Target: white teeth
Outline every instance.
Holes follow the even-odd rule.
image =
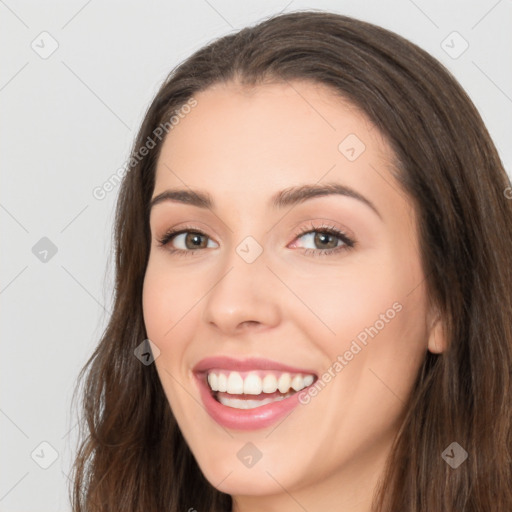
[[[244,373],[243,375],[238,372],[233,372],[213,370],[208,373],[207,380],[212,391],[225,392],[232,394],[259,395],[263,393],[274,393],[278,391],[283,394],[293,390],[294,392],[299,391],[312,384],[314,380],[314,375],[304,375],[297,374],[291,375],[287,372],[279,374],[275,372],[268,373],[262,377],[260,376],[264,371]]]
[[[272,374],[269,374],[264,377],[262,387],[264,393],[273,393],[278,390],[278,385],[276,376]]]
[[[245,379],[243,385],[243,393],[246,394],[258,395],[262,393],[262,383],[261,379],[257,374],[251,373]]]
[[[251,409],[265,405],[274,402],[282,400],[292,395],[294,393],[290,392],[285,395],[279,396],[272,398],[267,398],[260,400],[240,399],[227,397],[223,395],[218,397],[219,402],[223,405],[234,408],[239,409]]]
[[[217,374],[213,373],[209,373],[211,374],[208,374],[208,382],[210,386],[210,388],[214,391],[218,391],[218,378]]]
[[[291,379],[290,374],[286,373],[284,373],[279,377],[278,384],[278,388],[281,393],[285,393],[290,389]]]
[[[300,390],[304,387],[304,379],[299,375],[295,375],[291,381],[291,386],[295,391],[299,391]]]
[[[221,374],[218,375],[218,391],[221,392],[226,392],[227,390],[227,379],[226,375],[221,373]]]
[[[230,394],[242,394],[244,391],[244,381],[241,375],[237,372],[231,372],[227,380],[227,392]]]
[[[308,387],[309,386],[313,383],[314,379],[315,378],[311,375],[306,375],[304,378],[304,387]]]

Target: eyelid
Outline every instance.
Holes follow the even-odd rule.
[[[313,232],[325,232],[330,233],[342,239],[342,240],[355,245],[356,241],[355,237],[351,230],[341,226],[331,220],[323,219],[320,224],[316,224],[317,220],[309,221],[311,223],[307,226],[304,226],[296,231],[295,237],[299,238],[306,234]]]
[[[196,233],[208,238],[209,240],[213,240],[204,230],[191,225],[185,225],[178,228],[171,228],[165,231],[157,240],[160,246],[164,246],[168,244],[172,240],[181,234],[186,233]]]

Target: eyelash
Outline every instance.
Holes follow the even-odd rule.
[[[310,256],[326,256],[343,251],[349,250],[355,247],[356,242],[345,233],[333,226],[323,224],[319,226],[311,222],[310,226],[301,228],[298,233],[295,234],[295,238],[299,238],[306,234],[316,232],[331,235],[341,240],[343,245],[330,249],[303,249],[303,254]],[[179,229],[171,229],[164,233],[162,237],[158,239],[158,245],[165,248],[174,237],[184,233],[192,233],[209,238],[206,234],[192,226],[186,226]],[[200,250],[186,250],[171,248],[166,248],[170,253],[180,256],[192,255]]]

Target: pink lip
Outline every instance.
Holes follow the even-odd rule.
[[[206,379],[207,370],[214,368],[220,368],[235,371],[244,371],[261,369],[291,372],[291,373],[316,374],[310,370],[295,368],[269,360],[257,358],[242,360],[237,360],[227,357],[212,357],[201,360],[194,368],[194,373],[197,380],[201,398],[206,410],[212,419],[224,427],[237,430],[253,430],[268,427],[291,412],[300,403],[298,399],[300,393],[295,393],[291,396],[282,400],[252,409],[236,409],[223,405],[215,399]]]
[[[302,368],[297,368],[282,364],[278,362],[261,358],[251,358],[240,360],[225,356],[218,356],[202,359],[193,369],[194,373],[198,373],[205,372],[209,370],[217,368],[240,372],[254,370],[273,370],[294,373],[310,374],[317,375],[314,371]]]

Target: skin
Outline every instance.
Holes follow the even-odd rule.
[[[216,85],[196,95],[198,104],[166,137],[157,164],[154,197],[171,187],[207,191],[216,203],[212,210],[169,201],[153,206],[150,219],[152,245],[143,290],[144,319],[148,335],[161,352],[155,363],[165,392],[176,419],[204,475],[213,486],[233,496],[235,511],[370,511],[371,497],[426,350],[441,352],[445,347],[440,324],[428,306],[424,275],[420,262],[415,209],[390,172],[393,154],[380,132],[356,108],[323,85],[297,81],[286,84],[267,84],[249,89],[233,83]],[[307,405],[300,405],[279,424],[261,430],[243,431],[226,429],[214,422],[203,408],[192,369],[204,356],[227,355],[237,358],[262,357],[313,370],[320,377],[331,367],[332,379]],[[320,196],[277,211],[268,204],[271,195],[290,186],[328,182],[347,184],[373,203],[381,216],[356,198],[338,195]],[[358,242],[353,249],[322,255],[322,241],[314,243],[313,235],[297,235],[302,227],[322,226],[327,218],[328,224],[348,233]],[[377,321],[396,302],[402,307],[340,372],[333,372],[333,363],[348,350],[356,336]],[[203,248],[194,250],[183,234],[161,248],[157,241],[168,229],[188,225],[204,233]],[[337,146],[350,134],[355,134],[367,147],[356,160],[350,162]],[[235,248],[249,235],[264,249],[252,264],[242,260]],[[245,467],[237,457],[238,450],[251,441],[263,455],[252,468]],[[170,253],[171,247],[190,251],[184,255]],[[336,237],[328,247],[343,245]]]

